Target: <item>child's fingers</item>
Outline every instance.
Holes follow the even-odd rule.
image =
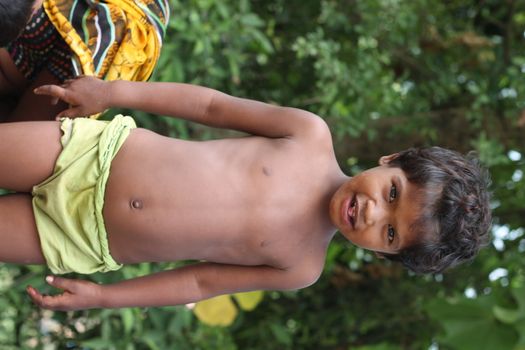
[[[46,278],[46,282],[50,285],[57,288],[64,290],[71,291],[75,291],[75,288],[77,284],[75,280],[68,279],[54,276],[47,276]]]
[[[26,290],[28,294],[34,303],[38,306],[45,309],[56,310],[63,310],[67,309],[67,305],[65,305],[63,295],[53,296],[41,295],[36,289],[31,286],[27,286]]]
[[[38,95],[46,95],[59,99],[61,99],[67,102],[67,90],[60,86],[56,85],[44,85],[34,89],[34,93]]]
[[[43,296],[34,288],[31,286],[27,286],[26,289],[26,291],[33,301],[36,304],[40,306]]]
[[[36,304],[40,306],[43,299],[43,295],[39,293],[36,289],[31,286],[27,286],[26,291],[33,301]]]

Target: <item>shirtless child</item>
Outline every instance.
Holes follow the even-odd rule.
[[[168,138],[143,129],[134,129],[131,118],[117,117],[110,123],[80,118],[62,120],[62,148],[60,122],[31,122],[0,125],[0,186],[20,192],[0,197],[0,261],[27,264],[47,264],[55,274],[70,272],[88,273],[117,269],[123,264],[185,260],[196,260],[200,262],[172,270],[106,285],[52,276],[46,278],[49,284],[63,290],[61,294],[46,297],[30,286],[27,291],[35,303],[44,308],[59,310],[173,305],[189,303],[222,294],[254,290],[284,290],[302,288],[314,283],[322,272],[327,248],[337,230],[355,244],[385,257],[402,262],[416,272],[436,272],[473,258],[486,239],[490,223],[486,176],[475,161],[441,148],[410,150],[380,158],[378,166],[350,179],[341,171],[335,158],[329,129],[323,120],[308,112],[233,97],[208,88],[174,83],[106,82],[84,76],[63,86],[43,86],[35,92],[60,98],[71,105],[60,117],[74,117],[92,114],[111,107],[122,107],[178,117],[215,127],[235,129],[249,133],[249,137],[196,142]]]

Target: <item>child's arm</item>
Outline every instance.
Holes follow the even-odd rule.
[[[155,114],[173,116],[215,127],[239,130],[252,134],[270,137],[285,137],[308,133],[313,130],[327,130],[326,124],[318,117],[308,112],[293,108],[281,107],[246,99],[238,98],[222,93],[216,90],[194,85],[175,83],[151,83],[120,81],[107,82],[90,77],[84,77],[68,82],[62,86],[42,86],[34,91],[38,94],[46,94],[65,101],[70,104],[71,108],[61,113],[58,117],[66,117],[88,116],[113,107],[141,110]]]
[[[211,263],[200,263],[108,285],[100,285],[91,282],[55,277],[47,281],[53,286],[64,290],[62,294],[54,296],[45,296],[41,294],[32,287],[28,287],[28,293],[36,304],[43,308],[57,310],[68,310],[98,308],[149,307],[186,304],[224,294],[255,290],[282,290],[302,288],[314,283],[320,272],[316,274],[311,272],[319,269],[303,269],[305,273],[300,273],[290,270],[283,270],[265,266],[244,266],[226,265]]]

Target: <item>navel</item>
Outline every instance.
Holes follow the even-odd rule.
[[[264,166],[263,165],[262,170],[263,174],[267,176],[271,176],[271,170],[268,168]]]
[[[133,199],[130,201],[130,205],[131,209],[142,209],[143,207],[143,202],[141,200],[137,199]]]

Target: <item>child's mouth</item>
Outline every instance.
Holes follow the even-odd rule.
[[[355,225],[357,217],[358,207],[358,202],[356,196],[354,195],[350,202],[347,213],[349,222],[353,230],[354,228],[355,230]]]

